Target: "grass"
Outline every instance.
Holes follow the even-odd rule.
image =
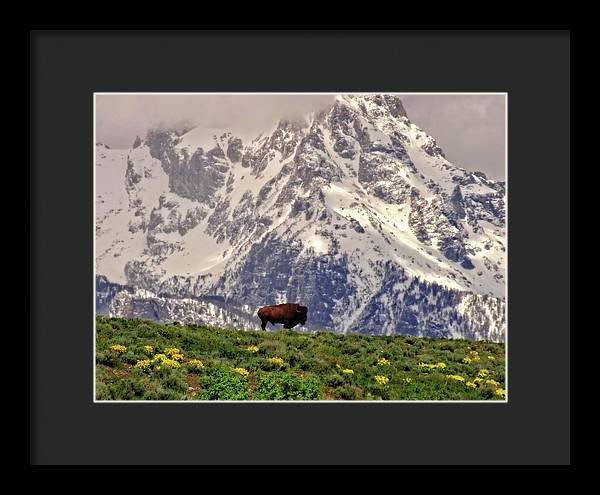
[[[166,324],[142,320],[97,316],[96,393],[98,400],[504,400],[505,375],[504,344],[494,342],[421,338],[409,336],[368,336],[357,334],[342,335],[329,332],[303,333],[287,330],[264,332],[190,325]]]

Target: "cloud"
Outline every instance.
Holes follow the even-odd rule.
[[[129,147],[137,135],[144,136],[148,128],[160,125],[169,126],[187,119],[197,125],[208,127],[239,129],[247,133],[253,131],[257,134],[269,128],[283,118],[292,119],[298,118],[312,111],[317,111],[333,105],[335,95],[98,95],[96,103],[97,125],[97,140],[116,148]]]
[[[505,180],[505,95],[405,95],[402,100],[410,120],[434,137],[451,162],[466,169],[481,171],[493,179]]]

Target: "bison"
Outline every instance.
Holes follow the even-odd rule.
[[[268,322],[274,325],[279,323],[283,324],[285,329],[291,329],[299,323],[305,325],[307,317],[307,307],[294,303],[288,303],[284,304],[272,305],[260,308],[257,313],[261,321],[261,327],[264,331]]]

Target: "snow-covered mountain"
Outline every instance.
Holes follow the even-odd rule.
[[[329,110],[307,116],[303,122],[282,121],[255,138],[231,129],[188,128],[181,130],[152,129],[129,149],[110,149],[99,142],[96,146],[96,261],[98,310],[117,315],[258,327],[257,307],[282,302],[299,302],[309,307],[308,328],[377,334],[408,334],[504,341],[506,272],[505,183],[491,180],[481,173],[467,171],[449,162],[433,137],[409,121],[400,99],[393,95],[340,95]]]

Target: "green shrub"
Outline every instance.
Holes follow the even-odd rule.
[[[100,400],[246,400],[313,400],[317,399],[360,400],[502,400],[496,389],[505,387],[505,347],[501,343],[421,338],[410,336],[371,336],[356,334],[345,335],[326,332],[303,334],[293,331],[262,332],[192,325],[163,324],[153,321],[99,316],[96,321],[96,397]],[[134,367],[138,361],[151,360],[169,347],[181,348],[180,367],[152,366],[144,370]],[[444,367],[429,369],[419,366],[419,362],[430,363],[444,362]],[[484,377],[495,382],[474,381],[482,369],[488,370]],[[194,367],[189,360],[201,360],[205,367]],[[377,384],[376,375],[385,376],[390,381]],[[447,375],[460,375],[465,381],[449,380]],[[257,352],[247,351],[250,344],[259,347]],[[242,374],[235,372],[235,368],[244,368]],[[381,357],[390,362],[380,363]],[[468,381],[478,385],[467,386]],[[480,360],[470,359],[478,355]]]
[[[101,381],[97,380],[96,387],[96,399],[99,400],[112,400],[113,398],[111,394],[109,386]]]
[[[248,385],[246,378],[224,367],[216,367],[209,370],[203,380],[202,384],[204,389],[199,398],[203,400],[244,400],[249,398]]]
[[[281,372],[272,372],[268,373],[259,373],[257,380],[257,385],[255,399],[260,400],[316,400],[320,398],[320,385],[318,381],[315,377],[299,377],[291,373]]]
[[[337,399],[344,400],[357,400],[362,398],[361,389],[354,385],[346,384],[334,389],[334,394]]]

